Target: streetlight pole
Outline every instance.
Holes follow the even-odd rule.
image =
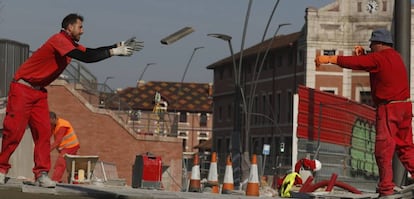
[[[266,58],[275,38],[277,35],[281,27],[289,25],[292,25],[289,23],[282,23],[284,24],[279,24],[279,25],[274,34],[266,49],[261,62],[260,67],[259,65],[259,61],[261,50],[258,51],[253,71],[252,83],[250,89],[249,95],[250,99],[253,99],[254,94],[255,96],[258,80]],[[250,134],[250,121],[251,116],[248,114],[246,114],[246,118],[245,137],[246,141],[249,138]],[[252,112],[253,104],[254,100],[251,100],[247,106],[247,112]],[[249,147],[249,143],[247,141],[245,144],[246,151]],[[257,73],[255,72],[258,71]]]
[[[197,50],[204,48],[205,47],[202,46],[194,48],[191,56],[190,59],[189,59],[184,72],[180,83],[181,83],[180,88],[181,90],[181,86],[183,82],[189,67],[194,55]]]
[[[235,83],[238,84],[239,79],[238,76],[238,72],[236,62],[232,45],[231,41],[232,37],[228,35],[217,33],[211,33],[206,35],[208,36],[220,39],[227,42],[229,47],[232,58],[234,74],[235,79]]]
[[[197,50],[204,48],[203,46],[199,46],[194,48],[190,57],[188,61],[185,69],[182,76],[179,87],[176,91],[176,99],[174,102],[174,117],[173,126],[171,131],[173,135],[171,136],[177,136],[178,134],[178,125],[179,119],[177,113],[177,102],[179,98],[179,94],[181,91],[184,80],[187,72],[189,68],[191,62]],[[184,169],[183,180],[183,187],[187,187],[187,169]],[[187,166],[188,165],[183,166],[186,168]]]
[[[144,69],[141,73],[137,83],[139,84],[142,79],[144,74],[149,66],[157,64],[155,63],[147,63]]]
[[[140,83],[144,75],[144,74],[149,66],[157,64],[155,63],[147,63],[140,75],[138,81],[137,80],[137,85],[135,86],[139,87],[140,85]],[[141,98],[137,98],[139,99],[140,102],[141,100]],[[134,120],[133,124],[134,126],[135,121]],[[133,126],[134,132],[135,130],[135,129]],[[149,129],[149,124],[148,127]]]
[[[200,46],[195,48],[194,48],[192,53],[188,61],[184,72],[183,73],[180,83],[180,84],[177,90],[176,91],[176,97],[177,97],[175,101],[174,102],[174,119],[173,123],[174,127],[172,129],[172,133],[175,137],[178,133],[178,123],[177,106],[177,102],[179,98],[179,93],[181,92],[182,86],[183,83],[187,72],[189,68],[191,62],[193,58],[196,51],[205,47],[201,46]]]
[[[234,108],[234,112],[233,131],[231,137],[231,151],[233,171],[234,184],[237,189],[240,185],[241,179],[241,151],[242,153],[241,146],[241,121],[240,98],[242,98],[245,103],[242,93],[240,85],[240,77],[241,73],[239,72],[240,68],[238,68],[235,59],[231,42],[232,37],[228,35],[222,34],[214,33],[206,35],[209,36],[214,37],[228,42],[229,47],[231,54],[233,62],[233,66],[235,79],[235,85]]]

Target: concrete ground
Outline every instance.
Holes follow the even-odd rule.
[[[60,195],[58,196],[53,194],[43,193],[35,193],[37,194],[31,193],[24,193],[20,187],[0,187],[0,194],[2,198],[9,199],[54,199],[58,198],[63,199],[72,199],[75,197],[72,195]],[[98,198],[96,197],[80,196],[76,196],[76,199],[89,199]]]
[[[263,196],[259,197],[245,196],[243,192],[235,192],[235,194],[223,194],[201,193],[177,192],[173,192],[158,190],[140,189],[136,189],[126,186],[93,185],[85,184],[81,185],[65,184],[59,184],[53,189],[39,187],[28,185],[24,185],[22,181],[14,180],[10,180],[4,185],[0,185],[0,194],[1,198],[10,199],[74,199],[72,198],[81,199],[162,199],[171,199],[175,198],[190,199],[231,199],[272,198],[281,198],[279,197],[271,197]],[[292,194],[298,198],[350,198],[377,198],[377,194],[373,193],[353,194],[348,192],[334,191],[332,192],[314,192],[311,194]]]

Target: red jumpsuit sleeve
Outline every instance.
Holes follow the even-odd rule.
[[[360,56],[338,56],[337,63],[340,66],[344,68],[352,69],[357,70],[363,70],[369,72],[374,72],[378,71],[378,66],[379,64],[376,58],[377,55],[373,53],[369,54]]]
[[[50,149],[51,151],[59,146],[62,141],[65,134],[65,132],[69,129],[66,127],[61,127],[54,135],[54,143],[52,144]]]

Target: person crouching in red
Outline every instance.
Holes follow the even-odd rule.
[[[63,119],[58,117],[54,112],[50,112],[50,120],[52,133],[54,137],[54,143],[51,144],[50,150],[58,149],[59,155],[55,163],[54,170],[52,177],[52,180],[58,182],[62,182],[62,177],[65,171],[66,167],[66,163],[64,158],[65,154],[76,155],[80,147],[78,139],[71,124],[67,121]]]

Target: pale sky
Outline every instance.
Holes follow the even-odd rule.
[[[240,52],[244,22],[249,0],[111,0],[66,0],[0,0],[0,38],[13,40],[28,44],[31,50],[36,50],[53,34],[59,31],[62,18],[70,13],[77,13],[84,16],[84,34],[81,38],[80,43],[87,47],[93,48],[108,45],[136,36],[138,40],[144,41],[145,48],[131,57],[113,57],[97,63],[84,65],[102,82],[109,76],[114,76],[106,83],[113,89],[135,86],[138,79],[147,63],[157,63],[148,68],[143,77],[144,81],[171,81],[180,82],[194,48],[201,46],[205,47],[196,51],[184,80],[186,82],[198,82],[202,83],[213,82],[213,70],[206,70],[206,66],[231,55],[227,43],[218,39],[205,36],[209,33],[221,33],[233,36],[232,42],[235,53]],[[281,0],[270,25],[266,38],[273,35],[279,24],[286,23],[293,24],[280,29],[279,34],[286,34],[299,31],[304,24],[305,7],[312,7],[321,8],[334,0]],[[253,0],[244,47],[245,49],[260,42],[268,19],[277,0]],[[186,26],[192,27],[195,31],[182,39],[170,45],[161,45],[160,40],[166,36]]]

